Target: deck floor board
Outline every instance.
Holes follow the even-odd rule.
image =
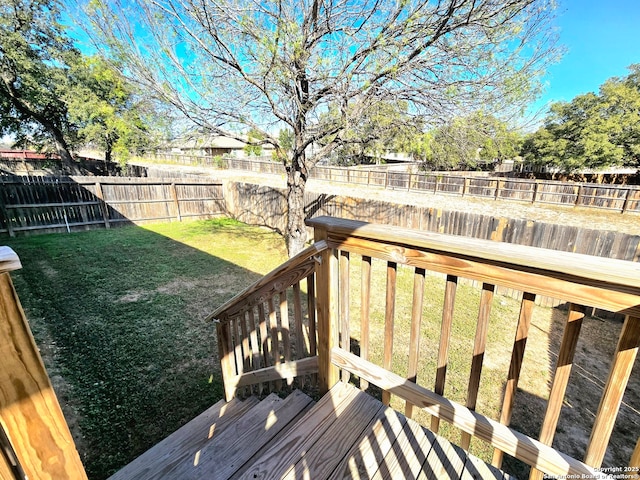
[[[296,391],[283,400],[272,393],[259,403],[254,398],[241,402],[234,400],[227,406],[215,405],[208,414],[194,420],[194,432],[198,441],[188,438],[188,425],[173,435],[173,444],[167,439],[154,447],[115,475],[109,480],[132,480],[157,478],[186,480],[199,479],[289,480],[308,479],[319,480],[370,479],[375,480],[408,479],[503,480],[508,477],[499,470],[468,454],[464,450],[384,405],[373,397],[349,384],[340,382],[315,404],[303,393]],[[169,457],[176,451],[178,460]],[[185,447],[193,449],[185,454]]]
[[[388,408],[381,408],[365,428],[362,435],[355,441],[334,472],[328,480],[340,480],[346,478],[372,478],[378,470],[378,466],[383,463],[384,459],[392,447],[396,437],[401,433],[406,422],[406,417]]]
[[[341,415],[357,394],[355,390],[340,382],[326,395],[321,398],[311,411],[292,428],[284,441],[265,450],[261,458],[257,459],[253,464],[240,478],[250,480],[258,479],[269,480],[276,478],[282,478],[292,467],[301,453],[310,450],[326,429]]]
[[[295,391],[284,400],[272,394],[251,410],[244,417],[247,421],[245,425],[239,422],[236,430],[229,430],[225,432],[214,441],[203,448],[198,465],[181,478],[187,479],[214,478],[228,479],[237,471],[280,431],[285,428],[312,400],[300,391]]]
[[[107,480],[148,480],[162,478],[178,478],[174,472],[179,465],[192,460],[194,453],[200,450],[210,439],[224,431],[227,426],[236,422],[247,411],[259,403],[257,398],[251,397],[244,401],[234,399],[227,404],[223,400],[215,404],[185,425],[152,447],[143,454],[114,474]]]
[[[413,421],[407,421],[404,425],[402,430],[398,435],[391,449],[380,464],[372,480],[389,480],[413,478],[418,478],[431,447],[436,438],[435,434],[430,431],[425,429],[417,423]]]

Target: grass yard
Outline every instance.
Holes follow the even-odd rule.
[[[18,252],[24,267],[12,276],[91,480],[104,479],[223,396],[213,326],[202,322],[207,314],[287,258],[283,240],[276,234],[227,219],[112,229],[79,233],[34,236],[2,241]],[[584,322],[572,376],[554,445],[579,459],[586,444],[621,323],[588,316]],[[535,307],[513,422],[517,429],[536,437],[540,429],[566,313],[560,309]],[[493,303],[477,411],[493,418],[498,418],[520,303],[496,294]],[[479,288],[460,283],[457,292],[445,396],[465,404],[480,296]],[[418,382],[432,389],[435,378],[445,280],[439,276],[426,275]],[[627,462],[640,424],[640,381],[637,374],[632,379],[605,465],[620,466]],[[406,375],[413,273],[399,265],[394,337],[393,372]],[[381,365],[384,334],[385,262],[373,260],[370,359]],[[357,348],[360,337],[360,258],[354,255],[351,261],[351,343]],[[473,440],[471,452],[490,461],[492,448]],[[457,443],[461,436],[443,422],[439,431]],[[510,463],[507,468],[520,476],[525,470]],[[391,405],[404,412],[404,404],[394,398]],[[420,413],[417,419],[429,426],[429,417]]]
[[[196,221],[64,234],[43,235],[2,240],[17,252],[23,265],[12,277],[60,401],[68,418],[89,477],[93,480],[104,479],[223,396],[213,325],[204,322],[203,318],[221,304],[287,258],[281,237],[266,230],[227,220]]]

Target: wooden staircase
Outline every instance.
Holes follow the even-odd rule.
[[[234,398],[230,403],[219,402],[112,476],[110,480],[151,479],[324,479],[461,479],[503,479],[509,477],[386,406],[371,396],[346,383],[340,382],[316,404],[299,390],[282,399],[273,394],[260,401],[253,397],[243,401]]]

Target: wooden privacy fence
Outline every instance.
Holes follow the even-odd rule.
[[[503,242],[633,261],[640,259],[640,236],[613,231],[606,231],[513,218],[499,217],[437,208],[395,204],[383,201],[307,192],[305,196],[306,218],[312,218],[323,215],[387,224],[395,226]],[[229,182],[224,192],[229,214],[246,223],[265,225],[280,231],[286,231],[286,191],[254,184]]]
[[[209,180],[202,182],[195,180],[171,180],[113,177],[22,177],[0,180],[0,233],[7,233],[12,236],[19,232],[50,231],[86,229],[98,226],[109,228],[113,225],[131,222],[165,221],[180,220],[187,217],[205,218],[222,213],[225,209],[221,183]]]
[[[633,212],[640,213],[640,186],[609,185],[588,183],[565,182],[456,174],[439,172],[411,173],[373,167],[369,168],[357,168],[317,166],[311,170],[311,178],[327,181],[347,183],[376,187],[429,193],[526,202],[596,208],[625,212]],[[164,155],[157,158],[184,164],[191,164],[272,174],[286,174],[283,165],[277,162],[251,159],[241,159],[180,155]]]
[[[286,231],[286,190],[252,184],[233,182],[224,183],[202,179],[188,179],[100,177],[74,177],[61,179],[38,177],[25,178],[0,180],[0,233],[12,235],[29,232],[66,231],[96,227],[106,228],[128,222],[171,221],[186,218],[205,218],[216,215],[225,214],[250,224],[266,226],[280,232]],[[611,231],[605,231],[512,218],[490,216],[464,212],[397,204],[382,201],[306,192],[305,201],[307,218],[324,215],[389,224],[396,226],[586,254],[635,261],[640,258],[640,236]]]
[[[6,154],[0,155],[0,174],[4,172],[21,175],[118,175],[121,169],[119,163],[83,157],[77,157],[75,162],[71,164],[66,164],[58,158],[48,158],[43,154],[35,154],[32,152],[25,152],[24,155],[14,155]]]

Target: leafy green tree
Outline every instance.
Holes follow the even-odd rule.
[[[55,0],[0,0],[0,107],[2,114],[0,121],[0,135],[14,135],[17,144],[45,147],[52,143],[65,163],[73,162],[71,150],[84,143],[92,143],[105,151],[106,160],[110,161],[114,154],[122,161],[126,160],[131,152],[141,150],[152,137],[149,125],[158,125],[152,103],[136,96],[131,84],[98,57],[85,57],[76,49],[59,21],[61,5]]]
[[[333,152],[333,163],[340,165],[353,165],[365,163],[380,162],[386,152],[404,152],[411,140],[422,132],[422,122],[414,116],[408,113],[408,102],[394,102],[380,101],[352,121],[341,135],[340,144]],[[341,112],[336,108],[332,108],[327,115],[339,116]],[[334,137],[324,138],[324,144],[336,141]],[[332,121],[338,122],[339,118]]]
[[[69,65],[77,61],[80,54],[65,35],[59,21],[60,5],[54,0],[0,0],[0,107],[2,114],[0,121],[0,134],[14,135],[18,143],[42,146],[52,141],[64,161],[72,162],[71,149],[77,139],[75,126],[68,117],[68,108],[64,98],[69,85]]]
[[[631,65],[629,76],[621,78],[615,77],[608,80],[601,86],[598,94],[590,93],[577,96],[570,102],[558,102],[551,105],[549,113],[545,119],[544,126],[527,138],[523,145],[522,155],[533,164],[555,166],[569,172],[587,168],[594,169],[610,166],[640,166],[640,65]]]
[[[83,143],[93,145],[105,152],[105,161],[111,161],[115,158],[124,165],[132,154],[144,151],[158,134],[150,127],[159,125],[153,103],[135,94],[133,86],[99,56],[81,58],[71,69],[70,74],[75,80],[64,96],[68,106],[70,119],[77,125],[78,135]]]
[[[509,127],[506,122],[500,120],[493,116],[479,111],[465,117],[458,117],[432,132],[429,155],[425,160],[422,167],[438,170],[461,169],[475,169],[480,161],[488,162],[505,160],[514,158],[519,153],[521,141],[519,132]]]
[[[258,156],[262,155],[263,150],[261,145],[261,141],[264,140],[264,135],[260,130],[254,129],[250,129],[247,135],[247,139],[248,143],[243,149],[245,153],[250,156]]]
[[[373,117],[378,106],[407,102],[407,113],[426,123],[436,123],[479,104],[504,108],[524,105],[538,90],[540,73],[557,52],[548,28],[553,15],[553,0],[470,1],[466,0],[420,1],[370,0],[266,0],[259,2],[244,0],[136,0],[128,3],[115,0],[91,0],[88,13],[96,30],[91,35],[116,58],[126,60],[126,73],[159,98],[163,98],[194,123],[217,133],[239,138],[231,132],[254,128],[264,133],[264,140],[282,152],[283,146],[273,132],[286,127],[294,133],[291,155],[280,155],[287,172],[288,222],[286,232],[289,255],[299,252],[306,242],[304,191],[311,166],[337,148],[362,142],[349,131],[365,116]],[[324,115],[334,107],[338,115]]]

